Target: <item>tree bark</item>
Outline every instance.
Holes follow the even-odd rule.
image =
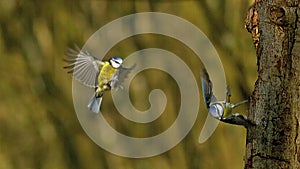
[[[251,98],[249,113],[249,119],[256,123],[256,125],[247,129],[245,164],[245,169],[259,168],[270,169],[283,168],[300,169],[300,138],[299,133],[300,111],[300,13],[299,0],[256,0],[254,4],[249,9],[246,21],[246,27],[252,35],[256,50],[258,71],[258,78],[255,84],[255,88]]]

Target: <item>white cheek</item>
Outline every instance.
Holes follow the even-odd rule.
[[[117,68],[121,67],[120,66],[120,64],[113,61],[111,63],[112,67]]]
[[[209,113],[214,117],[218,119],[221,119],[223,115],[224,111],[223,107],[219,104],[214,104],[212,105],[211,105],[209,109]]]

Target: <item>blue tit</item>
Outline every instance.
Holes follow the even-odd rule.
[[[249,101],[245,100],[236,104],[234,104],[230,103],[230,99],[231,95],[229,87],[227,87],[226,100],[224,101],[218,101],[214,95],[212,91],[212,89],[213,85],[205,68],[202,68],[201,73],[201,77],[202,89],[204,100],[206,104],[207,109],[208,109],[210,114],[215,118],[223,122],[233,124],[246,126],[245,127],[255,125],[244,116],[237,113],[233,114],[232,110],[236,107]]]
[[[102,100],[103,92],[113,89],[122,88],[121,83],[127,76],[134,67],[135,65],[129,68],[122,67],[123,60],[119,57],[115,57],[111,58],[107,61],[102,61],[95,57],[90,55],[88,51],[81,51],[77,46],[77,50],[69,49],[68,56],[69,54],[70,58],[64,60],[70,64],[63,68],[70,69],[67,73],[72,73],[74,79],[80,82],[84,85],[95,89],[95,92],[93,96],[90,100],[87,106],[89,109],[95,113],[99,113]]]

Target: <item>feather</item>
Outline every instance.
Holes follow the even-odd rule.
[[[97,83],[97,78],[104,62],[101,61],[97,58],[91,55],[90,55],[88,51],[82,51],[78,48],[80,47],[75,46],[76,49],[71,49],[70,47],[67,53],[69,57],[64,59],[65,62],[70,63],[66,66],[64,66],[65,69],[69,69],[67,73],[73,73],[73,76],[76,80],[89,87],[96,88],[98,81]]]
[[[122,84],[124,80],[128,77],[128,75],[131,71],[132,70],[135,68],[136,64],[132,65],[132,66],[128,68],[124,67],[121,66],[116,73],[112,76],[110,82],[109,80],[109,85],[110,85],[112,89],[121,88],[122,88]]]
[[[214,97],[213,94],[212,89],[213,85],[205,68],[202,68],[201,71],[201,75],[202,91],[205,103],[206,103],[206,107],[209,108],[210,106],[211,100],[212,102],[212,97]]]
[[[95,113],[99,113],[102,100],[102,95],[104,94],[102,94],[98,97],[96,96],[96,92],[89,102],[87,106],[89,109]]]

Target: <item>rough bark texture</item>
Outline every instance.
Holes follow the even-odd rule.
[[[300,13],[299,0],[256,0],[253,6],[249,9],[246,21],[246,27],[252,35],[256,50],[258,70],[258,78],[255,84],[255,88],[251,100],[249,112],[249,119],[255,122],[257,125],[247,129],[247,134],[245,164],[245,168],[262,168],[266,169],[287,168],[296,169],[300,168],[300,138],[299,133],[300,111]]]

